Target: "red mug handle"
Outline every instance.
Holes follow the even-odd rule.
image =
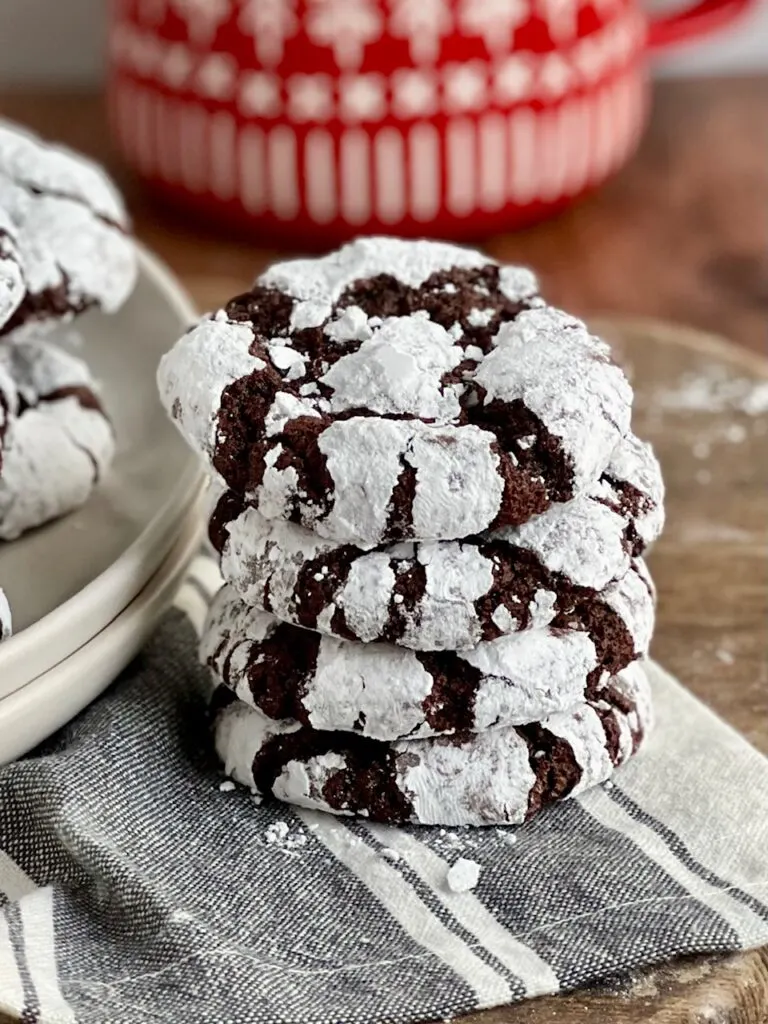
[[[699,2],[688,8],[668,14],[649,18],[648,46],[653,50],[658,50],[708,34],[729,24],[753,5],[757,0],[699,0]]]

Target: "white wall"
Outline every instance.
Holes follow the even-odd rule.
[[[0,0],[0,85],[51,82],[84,83],[98,80],[101,71],[105,12],[110,0]],[[713,41],[686,45],[673,56],[665,56],[657,62],[661,73],[700,73],[768,69],[768,0],[759,0],[756,9],[736,26]]]

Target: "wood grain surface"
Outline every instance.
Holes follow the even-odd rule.
[[[549,299],[598,323],[595,312],[661,318],[724,334],[740,348],[698,332],[654,323],[610,320],[600,325],[632,372],[638,393],[636,430],[654,441],[662,457],[668,489],[669,526],[649,559],[659,590],[659,619],[653,655],[764,753],[768,753],[768,400],[761,415],[740,412],[738,392],[754,393],[750,381],[768,380],[768,366],[757,354],[765,351],[768,304],[768,78],[667,83],[657,89],[653,121],[635,160],[600,192],[557,219],[515,235],[480,240],[496,257],[533,264],[540,273]],[[611,982],[606,987],[489,1011],[467,1019],[472,1024],[632,1024],[766,1024],[768,1020],[768,950],[686,961]],[[262,247],[218,238],[153,207],[111,154],[98,99],[89,95],[0,95],[0,112],[107,161],[129,196],[139,235],[173,266],[205,309],[240,291],[275,254],[265,239]],[[691,396],[691,377],[716,408],[680,409]],[[737,397],[726,403],[721,377]]]
[[[657,85],[651,123],[635,159],[599,192],[559,217],[516,234],[478,240],[495,256],[536,266],[550,301],[578,314],[605,312],[656,317],[717,332],[756,350],[764,350],[768,292],[768,77],[665,82]],[[113,156],[100,99],[90,94],[0,94],[0,114],[27,123],[49,137],[61,139],[106,162],[126,192],[140,236],[163,256],[208,305],[240,290],[276,254],[266,237],[256,245],[222,239],[149,204],[138,185]]]

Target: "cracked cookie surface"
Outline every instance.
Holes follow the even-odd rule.
[[[636,663],[612,678],[597,698],[529,725],[426,739],[384,743],[361,736],[317,731],[290,720],[275,722],[222,689],[214,695],[213,714],[216,749],[228,775],[253,790],[296,805],[342,815],[359,815],[378,822],[453,826],[468,825],[479,826],[522,823],[555,801],[573,796],[605,780],[639,749],[652,725],[650,686],[641,665]]]
[[[617,594],[601,598],[588,608],[558,617],[559,625],[543,625],[481,643],[467,651],[418,652],[383,643],[357,643],[331,637],[283,623],[270,615],[245,606],[231,587],[225,587],[213,601],[207,620],[200,652],[215,680],[273,720],[294,719],[317,730],[350,732],[380,740],[420,738],[447,733],[480,732],[503,725],[523,725],[569,708],[598,693],[608,676],[646,654],[653,622],[653,604],[646,584],[633,570],[616,588]]]
[[[28,530],[70,512],[85,502],[111,463],[116,448],[113,429],[103,410],[95,383],[85,363],[57,344],[43,340],[28,340],[0,346],[0,375],[12,385],[6,400],[7,423],[2,436],[2,466],[0,470],[0,540],[13,540]]]
[[[279,264],[260,277],[252,289],[194,327],[161,362],[159,384],[164,403],[187,440],[206,456],[228,487],[254,504],[266,519],[298,522],[325,538],[367,549],[400,540],[448,540],[524,522],[555,504],[583,494],[599,479],[629,426],[632,391],[621,370],[610,360],[608,348],[579,321],[542,303],[534,276],[524,268],[499,266],[481,253],[439,243],[374,238],[359,240],[324,258]]]
[[[137,261],[135,246],[128,233],[130,224],[121,198],[103,170],[80,155],[46,143],[25,130],[0,119],[0,336],[28,337],[50,324],[62,323],[94,306],[108,313],[116,311],[129,295],[136,281]]]

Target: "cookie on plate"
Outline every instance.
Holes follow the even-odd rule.
[[[103,170],[88,160],[61,147],[49,145],[27,131],[5,121],[0,121],[0,336],[38,331],[46,324],[64,321],[94,306],[110,314],[119,308],[133,289],[137,272],[136,249],[128,233],[130,224],[121,198]]]
[[[9,638],[12,634],[12,616],[10,607],[4,591],[0,588],[0,642]]]
[[[319,732],[291,720],[276,722],[233,697],[227,690],[217,691],[213,704],[216,748],[229,776],[256,791],[296,805],[343,815],[360,815],[377,822],[452,826],[516,824],[530,819],[548,804],[577,794],[605,780],[640,747],[652,724],[651,689],[641,665],[637,662],[614,677],[596,698],[534,724],[426,739],[386,743],[350,734]]]
[[[608,586],[626,578],[634,558],[660,528],[662,489],[659,467],[649,447],[630,437],[624,442],[634,463],[647,462],[646,473],[632,472],[631,479],[644,485],[643,492],[633,482],[605,475],[591,493],[551,508],[524,524],[460,541],[404,542],[370,551],[331,542],[296,524],[269,520],[232,491],[222,495],[211,518],[210,538],[220,554],[221,573],[247,603],[270,612],[282,620],[347,639],[393,642],[415,650],[462,650],[533,625],[559,624],[563,617],[587,613]],[[648,590],[642,586],[638,600],[648,604]],[[618,592],[616,586],[602,598],[605,605]],[[650,615],[638,612],[634,621],[650,621]]]
[[[0,377],[13,383],[7,409],[8,422],[2,439],[2,467],[0,471],[0,540],[12,540],[28,530],[71,511],[84,503],[111,463],[115,448],[113,429],[102,408],[93,379],[85,363],[57,344],[39,339],[0,346]]]
[[[450,540],[529,520],[549,507],[585,493],[599,479],[629,427],[632,391],[621,370],[610,359],[608,348],[579,321],[541,303],[535,278],[525,268],[501,267],[480,253],[440,243],[371,238],[357,241],[326,257],[276,265],[259,278],[250,292],[236,298],[185,335],[161,363],[158,380],[163,401],[187,440],[205,455],[227,486],[256,505],[264,518],[297,521],[323,537],[367,549],[402,540]]]

